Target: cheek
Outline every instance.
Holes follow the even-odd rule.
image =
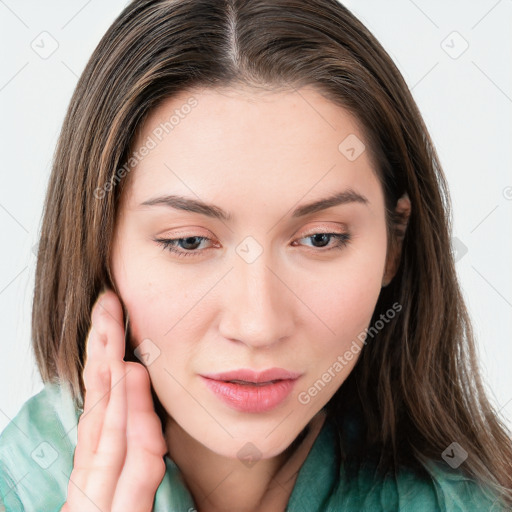
[[[377,279],[373,278],[367,274],[360,274],[352,273],[336,278],[331,278],[323,288],[323,293],[315,295],[314,299],[317,305],[318,310],[323,312],[323,316],[326,320],[327,325],[333,325],[333,330],[338,331],[335,327],[342,325],[349,326],[358,325],[370,318],[376,303],[380,291],[381,278]]]
[[[129,315],[130,329],[132,337],[136,345],[146,338],[159,338],[170,328],[168,318],[172,318],[173,314],[169,308],[175,303],[167,294],[162,281],[157,279],[159,270],[143,251],[135,250],[130,251],[125,249],[129,242],[122,247],[113,251],[112,269],[117,288]],[[133,242],[132,247],[137,247],[137,243]]]
[[[147,338],[154,343],[164,357],[158,361],[162,365],[172,345],[173,357],[179,358],[181,353],[188,354],[196,348],[185,340],[196,339],[200,336],[199,331],[208,315],[201,299],[212,285],[211,279],[197,279],[192,282],[189,276],[178,268],[173,271],[166,259],[161,255],[155,259],[154,252],[145,254],[141,251],[123,252],[123,258],[114,260],[113,271],[116,284],[129,315],[131,337],[130,341],[134,349]]]
[[[317,320],[311,322],[308,330],[309,352],[308,362],[313,380],[321,378],[327,371],[331,371],[331,378],[327,376],[325,382],[332,382],[329,388],[334,392],[344,381],[356,363],[362,349],[366,331],[372,318],[378,294],[372,288],[364,290],[358,289],[358,293],[348,294],[335,291],[324,296],[323,301],[324,308],[321,317],[324,324],[319,330]]]
[[[343,383],[351,372],[360,356],[366,331],[371,320],[380,291],[380,280],[373,276],[355,273],[330,279],[324,287],[324,293],[306,298],[313,305],[321,321],[311,315],[307,325],[303,325],[308,343],[307,353],[308,377],[297,391],[296,398],[299,404],[309,409],[317,410],[326,404]]]
[[[344,381],[356,363],[362,349],[366,331],[370,324],[381,289],[385,258],[385,247],[377,244],[371,251],[369,247],[347,254],[332,266],[319,267],[317,272],[302,283],[299,296],[309,308],[301,321],[303,330],[307,333],[305,337],[309,342],[309,362],[312,380],[307,385],[314,385],[314,379],[320,379],[327,389],[318,399],[325,401]]]
[[[302,280],[297,294],[310,309],[310,313],[314,312],[323,325],[322,329],[327,337],[328,333],[337,338],[350,333],[357,328],[361,329],[366,327],[372,315],[381,290],[384,264],[384,257],[372,258],[365,257],[364,254],[353,254],[335,264],[323,268],[319,266],[315,273]],[[308,318],[313,321],[315,315],[309,314]]]

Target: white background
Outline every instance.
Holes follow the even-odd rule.
[[[411,88],[435,143],[450,186],[453,208],[453,234],[468,251],[457,261],[457,270],[474,325],[483,373],[492,401],[512,427],[512,264],[511,222],[512,196],[511,154],[512,74],[512,0],[455,1],[431,0],[350,0],[345,3],[377,37],[395,61]],[[53,152],[64,115],[78,77],[99,40],[127,2],[118,0],[26,1],[0,0],[0,40],[2,47],[0,73],[1,150],[0,211],[1,253],[0,278],[0,431],[15,416],[23,402],[42,388],[30,344],[31,303],[34,283],[35,259],[33,248],[37,242],[43,203]],[[31,46],[48,49],[59,45],[49,57],[43,59]]]

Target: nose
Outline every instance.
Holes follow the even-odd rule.
[[[275,266],[264,252],[255,261],[248,263],[235,254],[234,267],[224,280],[221,320],[219,326],[220,333],[224,338],[241,342],[253,348],[269,348],[285,338],[291,335],[293,323],[293,313],[294,295],[287,285],[287,279],[271,267]]]

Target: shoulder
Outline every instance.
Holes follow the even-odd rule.
[[[443,462],[430,460],[425,462],[425,466],[430,476],[430,485],[435,492],[439,505],[440,510],[448,512],[462,511],[487,512],[491,511],[496,512],[506,511],[504,507],[497,498],[492,491],[483,484],[468,476],[462,471],[457,469],[453,469]]]
[[[376,461],[379,456],[378,450],[372,451],[361,450],[362,442],[360,436],[361,428],[361,417],[352,411],[345,416],[341,427],[336,429],[338,434],[336,444],[332,447],[335,452],[345,452],[349,458],[339,459],[336,470],[337,481],[332,490],[329,501],[329,511],[340,510],[358,510],[362,512],[379,512],[388,511],[408,512],[412,511],[425,512],[503,512],[507,510],[494,493],[486,486],[466,475],[462,466],[453,469],[439,454],[439,459],[429,458],[418,463],[418,467],[414,468],[403,465],[396,470],[378,471]],[[367,453],[367,458],[359,459],[361,453]]]
[[[383,475],[377,474],[374,465],[364,465],[356,472],[348,476],[342,467],[340,474],[340,484],[331,503],[339,507],[348,507],[356,505],[358,510],[372,512],[391,510],[401,512],[417,511],[422,512],[436,511],[441,512],[500,512],[505,511],[491,491],[461,472],[445,468],[442,462],[430,460],[425,463],[425,472],[403,467],[395,472],[388,472]]]
[[[74,450],[77,442],[76,438],[78,418],[81,411],[75,408],[69,388],[65,384],[47,383],[41,391],[27,400],[14,417],[0,434],[0,512],[4,503],[4,508],[10,512],[26,510],[59,510],[66,498],[69,478],[73,465]]]

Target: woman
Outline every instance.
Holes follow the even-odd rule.
[[[0,437],[0,495],[7,510],[197,510],[202,511],[500,510],[512,504],[512,448],[509,434],[488,402],[479,377],[470,322],[461,294],[450,249],[449,195],[435,149],[403,78],[379,43],[349,11],[334,0],[244,2],[136,0],[129,4],[103,37],[78,83],[60,136],[45,207],[33,307],[33,344],[45,389],[26,403],[15,420]]]

